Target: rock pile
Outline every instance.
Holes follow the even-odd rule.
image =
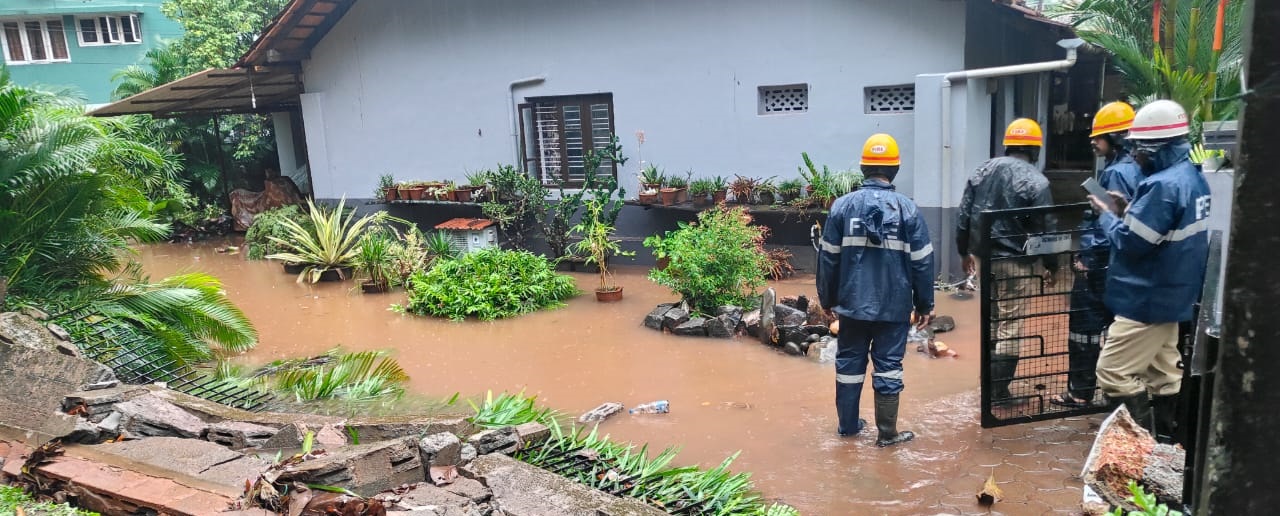
[[[665,303],[659,305],[645,317],[644,324],[648,328],[684,336],[732,338],[745,331],[743,308],[734,306],[722,306],[717,309],[715,316],[707,317],[692,313],[690,307],[684,303]]]

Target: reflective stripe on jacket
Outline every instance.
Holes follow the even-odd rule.
[[[1138,184],[1145,178],[1136,162],[1124,149],[1117,151],[1116,157],[1108,162],[1098,176],[1098,181],[1105,190],[1122,193],[1127,200],[1132,200],[1136,193]],[[1110,244],[1103,229],[1095,216],[1090,212],[1081,226],[1080,259],[1088,270],[1097,270],[1107,266]]]
[[[1148,324],[1186,321],[1192,318],[1193,305],[1198,301],[1204,277],[1208,254],[1207,228],[1211,197],[1207,183],[1197,167],[1188,160],[1189,144],[1181,142],[1162,147],[1152,158],[1158,171],[1146,177],[1140,184],[1123,219],[1106,212],[1099,218],[1112,247],[1104,299],[1109,309],[1117,315]]]
[[[932,247],[927,226],[913,201],[895,191],[892,185],[880,179],[868,179],[860,189],[836,199],[823,230],[817,275],[817,287],[820,304],[845,317],[867,321],[908,322],[913,309],[921,313],[930,313],[934,306],[934,268]]]

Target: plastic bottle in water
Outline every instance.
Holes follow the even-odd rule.
[[[669,402],[666,400],[659,400],[653,402],[640,405],[629,410],[629,414],[650,414],[669,413]]]

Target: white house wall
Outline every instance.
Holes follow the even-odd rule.
[[[381,173],[392,173],[399,179],[462,179],[464,172],[515,161],[507,87],[511,81],[543,74],[545,82],[516,90],[517,103],[526,97],[612,92],[616,128],[631,162],[619,173],[632,193],[639,160],[634,132],[646,131],[643,158],[672,172],[695,171],[695,176],[732,175],[795,177],[801,151],[836,169],[854,167],[863,139],[877,131],[897,136],[905,160],[898,187],[909,194],[916,188],[913,114],[864,115],[863,87],[916,83],[916,75],[964,68],[964,2],[939,0],[720,0],[607,2],[580,0],[545,1],[493,0],[457,1],[360,0],[319,44],[304,65],[306,94],[302,105],[317,198],[367,197]],[[808,113],[757,116],[758,86],[809,83]]]

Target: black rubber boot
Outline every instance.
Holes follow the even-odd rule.
[[[1013,396],[1009,387],[1016,372],[1019,355],[1010,355],[992,354],[991,379],[993,388],[992,395],[992,405],[1005,405],[1014,403]]]
[[[1158,443],[1171,444],[1175,442],[1176,416],[1178,404],[1178,396],[1175,394],[1166,396],[1152,396],[1150,402],[1152,413],[1153,433]]]
[[[914,433],[909,431],[899,432],[896,425],[899,405],[899,394],[885,394],[875,393],[875,417],[878,431],[877,446],[886,447],[906,442],[914,439]]]
[[[1151,401],[1147,393],[1145,392],[1136,395],[1124,397],[1117,397],[1109,398],[1114,405],[1122,404],[1126,407],[1132,419],[1141,427],[1152,433],[1153,437],[1156,435],[1154,430]]]

